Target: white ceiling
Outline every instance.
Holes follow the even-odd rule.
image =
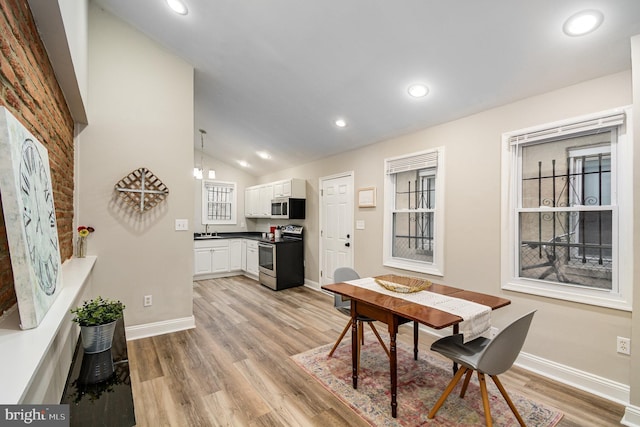
[[[579,82],[631,68],[629,37],[640,34],[640,0],[334,0],[184,0],[190,10],[188,16],[177,15],[167,7],[165,0],[93,0],[98,4],[195,66],[195,100],[194,147],[200,148],[199,128],[206,129],[205,152],[232,165],[243,159],[251,165],[247,172],[260,175],[369,144]],[[572,14],[585,9],[599,9],[604,15],[604,23],[596,32],[582,37],[567,37],[562,31],[563,22]],[[405,88],[417,80],[430,86],[430,94],[422,99],[409,99]],[[333,123],[337,117],[345,117],[349,126],[340,130]],[[274,155],[271,160],[261,160],[255,153],[263,149]]]

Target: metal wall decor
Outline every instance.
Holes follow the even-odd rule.
[[[119,196],[131,207],[141,213],[152,209],[165,199],[169,193],[169,190],[149,169],[142,167],[131,172],[120,180],[115,186],[115,190],[119,192]]]

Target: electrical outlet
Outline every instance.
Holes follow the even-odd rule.
[[[143,304],[145,307],[152,306],[152,295],[145,295],[144,297]]]
[[[499,329],[495,327],[491,327],[490,330],[489,334],[491,339],[495,338],[499,331]]]
[[[621,337],[617,337],[617,352],[623,354],[630,355],[630,339],[628,338]]]

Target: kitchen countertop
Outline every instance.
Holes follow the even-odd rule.
[[[285,238],[277,239],[272,239],[262,238],[262,232],[224,232],[220,233],[208,233],[211,235],[205,235],[205,233],[194,233],[194,241],[212,240],[231,239],[248,239],[266,243],[280,243],[284,242],[297,241],[298,239]]]

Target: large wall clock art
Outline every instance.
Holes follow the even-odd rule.
[[[61,263],[48,153],[45,147],[4,107],[0,107],[0,192],[4,215],[21,325],[22,329],[30,329],[39,325],[61,290]]]

